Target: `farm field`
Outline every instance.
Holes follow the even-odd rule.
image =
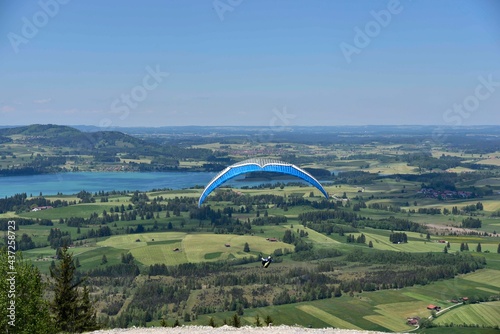
[[[96,243],[100,246],[105,246],[131,252],[134,257],[141,263],[145,265],[159,264],[174,265],[187,262],[197,263],[206,261],[227,260],[227,259],[271,254],[277,249],[289,248],[291,245],[280,242],[270,242],[263,237],[255,236],[222,235],[206,234],[192,234],[173,232],[160,232],[154,233],[113,236],[103,241]],[[250,247],[250,253],[243,252],[244,246],[247,241]],[[173,250],[179,248],[178,252]]]
[[[255,315],[259,315],[263,319],[267,314],[273,318],[276,325],[282,324],[293,325],[298,321],[302,324],[309,324],[315,327],[333,326],[337,328],[352,329],[358,329],[400,332],[408,331],[414,327],[406,325],[406,319],[410,317],[428,318],[432,313],[425,307],[430,304],[446,307],[456,305],[449,300],[461,296],[487,296],[488,292],[481,289],[496,289],[493,285],[486,283],[477,283],[467,278],[478,274],[486,276],[495,275],[500,278],[500,271],[486,271],[463,275],[452,280],[436,282],[423,286],[417,286],[394,290],[384,290],[355,294],[352,298],[344,294],[342,297],[294,304],[246,310],[243,318],[249,325],[253,324]],[[477,324],[491,326],[491,321],[497,314],[500,302],[476,304],[478,305],[492,305],[491,316],[483,321],[479,318],[475,320]],[[233,316],[228,312],[210,314],[219,324],[226,317]],[[458,306],[458,307],[438,317],[435,321],[441,325],[441,318],[468,306]],[[206,324],[209,316],[201,316],[194,324]],[[290,314],[295,314],[291,318]]]
[[[103,203],[81,204],[49,209],[40,211],[23,213],[19,214],[19,217],[28,218],[50,219],[53,220],[63,218],[63,219],[67,218],[74,217],[88,218],[92,213],[102,214],[103,210],[109,211],[110,208],[116,205],[120,205],[124,203],[119,204],[119,202],[113,204],[107,203]]]
[[[440,316],[434,321],[437,324],[443,325],[453,323],[458,325],[463,324],[471,325],[480,324],[491,327],[500,326],[500,301],[489,302],[478,304],[464,305],[451,310]]]
[[[269,315],[275,324],[402,332],[415,329],[406,323],[409,317],[427,318],[432,315],[426,306],[433,304],[443,308],[458,305],[455,300],[465,297],[478,304],[462,305],[438,315],[433,324],[441,325],[464,318],[469,324],[494,327],[500,315],[500,304],[496,301],[500,292],[500,239],[495,232],[500,232],[500,170],[496,164],[484,165],[484,161],[492,162],[491,154],[469,153],[487,148],[476,146],[484,128],[475,134],[471,145],[465,135],[456,146],[429,147],[430,142],[413,136],[413,130],[398,129],[403,136],[373,136],[368,127],[351,139],[350,134],[325,134],[324,143],[300,142],[306,137],[290,132],[276,134],[289,138],[290,142],[257,143],[237,129],[227,138],[219,137],[218,130],[190,137],[173,134],[152,137],[153,146],[134,144],[114,139],[100,143],[101,156],[89,148],[84,155],[60,153],[77,152],[75,148],[27,147],[17,143],[0,146],[5,153],[4,164],[28,163],[32,152],[43,157],[65,162],[42,171],[55,174],[61,168],[102,171],[116,169],[147,172],[183,170],[189,178],[200,170],[209,176],[228,165],[252,157],[280,159],[307,168],[323,183],[330,196],[326,201],[319,190],[294,178],[250,175],[223,185],[211,194],[200,209],[197,201],[204,186],[197,184],[178,190],[160,187],[140,192],[101,191],[83,194],[86,202],[35,212],[30,210],[46,200],[80,202],[75,193],[1,200],[0,218],[18,220],[16,235],[24,257],[40,269],[43,278],[49,280],[49,268],[59,263],[60,247],[69,247],[80,277],[86,277],[99,317],[111,327],[161,325],[162,320],[170,325],[207,324],[212,317],[219,326],[239,314],[243,325],[253,325],[257,314],[262,322]],[[465,329],[441,327],[441,331],[421,328],[418,333],[473,333]],[[481,227],[466,229],[459,227],[466,218],[480,219]],[[389,239],[393,232],[406,233],[408,243],[392,243]],[[274,255],[275,263],[264,269],[256,257]],[[470,256],[456,256],[462,243],[468,244]],[[453,210],[455,214],[435,213],[434,208]],[[352,242],[362,234],[365,241]],[[469,207],[480,202],[484,208]],[[13,139],[21,141],[28,137],[19,136]],[[496,131],[487,137],[497,139]],[[270,186],[268,182],[281,182]]]

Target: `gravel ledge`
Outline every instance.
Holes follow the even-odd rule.
[[[282,333],[299,334],[303,333],[320,334],[388,334],[384,332],[378,332],[357,330],[337,329],[329,328],[313,329],[295,326],[287,326],[283,325],[279,326],[261,327],[256,327],[246,326],[238,328],[225,325],[224,326],[215,328],[208,326],[184,326],[172,328],[168,327],[132,328],[120,329],[102,330],[90,332],[89,334],[172,334],[209,334],[232,333],[273,334]]]

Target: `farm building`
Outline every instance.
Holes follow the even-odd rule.
[[[40,207],[36,207],[31,210],[33,212],[35,212],[43,210],[51,209],[54,207],[50,206],[38,206]]]
[[[441,307],[431,304],[427,306],[427,309],[430,310],[440,311],[441,309]]]

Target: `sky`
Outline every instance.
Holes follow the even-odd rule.
[[[500,1],[494,0],[227,0],[160,0],[154,1],[98,0],[0,0],[0,125],[54,124],[67,125],[92,125],[107,128],[138,126],[175,126],[198,125],[216,126],[251,125],[275,127],[330,125],[436,125],[441,126],[500,125]]]

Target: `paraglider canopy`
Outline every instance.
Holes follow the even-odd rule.
[[[321,184],[311,175],[304,170],[292,164],[276,160],[270,159],[255,158],[253,159],[249,159],[232,165],[226,168],[214,177],[207,185],[203,191],[199,199],[198,206],[201,207],[201,205],[207,196],[218,187],[225,182],[239,175],[251,172],[260,171],[273,172],[291,175],[302,179],[314,186],[321,191],[324,196],[328,199],[328,194]]]

